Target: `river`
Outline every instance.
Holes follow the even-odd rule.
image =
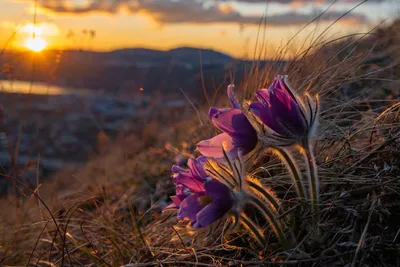
[[[40,82],[36,82],[8,80],[0,80],[0,92],[9,93],[29,94],[42,95],[66,95],[71,94],[82,95],[93,94],[93,91],[88,90],[84,89],[79,89],[73,88],[61,87]]]

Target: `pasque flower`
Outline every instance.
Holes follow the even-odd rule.
[[[242,111],[238,102],[235,98],[232,91],[233,85],[227,87],[228,96],[232,104],[233,108],[222,108],[224,109],[212,108],[209,111],[209,115],[214,125],[224,133],[222,133],[210,139],[202,141],[197,144],[197,148],[202,155],[219,159],[225,158],[222,148],[223,147],[227,154],[233,157],[238,154],[239,148],[244,155],[251,151],[256,147],[258,140],[257,133],[245,115]]]
[[[260,100],[250,104],[249,108],[260,120],[266,126],[274,132],[265,136],[268,138],[277,140],[279,145],[289,145],[295,143],[304,143],[313,133],[316,122],[318,110],[318,97],[315,98],[315,104],[313,108],[311,97],[306,94],[306,103],[303,102],[289,86],[287,80],[287,76],[276,76],[271,86],[267,89],[261,89],[256,92],[257,98]]]
[[[204,164],[207,160],[207,158],[203,156],[196,159],[192,158],[189,159],[187,164],[190,169],[185,169],[175,165],[172,168],[173,175],[172,178],[176,186],[176,195],[171,197],[173,203],[164,209],[169,209],[173,208],[178,209],[178,219],[188,219],[194,228],[206,227],[221,218],[231,210],[233,202],[231,190],[222,183],[208,176],[204,168]]]
[[[228,156],[225,157],[225,161],[219,161],[211,158],[205,163],[205,168],[212,177],[225,184],[226,187],[230,188],[233,199],[231,211],[233,222],[232,229],[235,229],[238,224],[244,224],[246,227],[262,246],[266,245],[266,240],[262,230],[256,226],[252,219],[245,214],[244,207],[249,204],[258,209],[270,225],[280,242],[286,247],[286,240],[282,229],[282,225],[277,216],[277,213],[279,209],[279,202],[272,190],[262,185],[259,180],[254,177],[249,176],[246,171],[246,166],[241,151],[239,150],[238,156],[231,160]]]
[[[251,103],[249,108],[267,128],[273,131],[260,136],[268,146],[284,146],[297,144],[304,157],[306,165],[309,187],[309,193],[312,204],[312,210],[314,214],[314,225],[318,230],[319,183],[316,162],[311,141],[315,130],[318,117],[318,95],[313,101],[307,93],[304,99],[299,98],[293,90],[289,86],[287,80],[287,76],[276,76],[273,82],[269,89],[261,89],[256,92],[259,101]],[[295,180],[299,194],[303,191],[299,175],[293,160],[287,157],[287,162],[292,164],[291,170],[296,176]],[[287,155],[285,151],[281,150]]]

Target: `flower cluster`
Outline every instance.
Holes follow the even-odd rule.
[[[300,98],[288,84],[286,76],[276,76],[269,89],[261,89],[256,92],[257,101],[246,102],[242,107],[234,96],[233,85],[227,87],[227,92],[232,108],[211,108],[208,113],[212,122],[222,133],[210,139],[199,142],[196,149],[203,155],[196,159],[190,158],[187,163],[188,170],[176,165],[172,167],[172,179],[176,187],[176,195],[171,197],[173,203],[164,209],[178,209],[178,219],[189,221],[191,226],[195,228],[207,227],[215,222],[225,218],[231,218],[234,226],[233,230],[240,222],[263,246],[265,238],[260,230],[252,220],[243,212],[243,207],[248,204],[252,205],[261,212],[282,245],[287,246],[287,239],[284,232],[285,224],[278,218],[281,211],[280,202],[271,189],[262,184],[260,180],[247,174],[246,163],[251,155],[251,160],[260,153],[262,148],[270,148],[280,157],[287,167],[295,185],[299,199],[310,200],[315,224],[317,224],[318,202],[318,179],[311,141],[315,131],[318,115],[318,97],[313,98],[306,94]],[[302,176],[296,163],[287,148],[293,145],[300,147],[306,160],[309,194],[305,193]]]
[[[164,209],[178,209],[178,219],[189,219],[191,225],[195,228],[205,227],[209,225],[222,217],[231,209],[233,201],[231,191],[222,183],[215,179],[209,177],[205,172],[204,165],[206,158],[202,156],[196,159],[190,158],[187,162],[189,169],[187,170],[175,165],[172,168],[173,175],[172,178],[176,188],[176,195],[171,197],[173,203]]]

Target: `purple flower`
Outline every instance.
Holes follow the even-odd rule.
[[[176,186],[176,195],[171,197],[173,203],[164,209],[178,209],[178,219],[188,219],[193,227],[198,228],[207,226],[221,218],[231,209],[233,203],[231,190],[226,186],[220,182],[208,176],[204,168],[204,164],[208,158],[200,157],[196,159],[190,158],[188,162],[189,169],[184,169],[178,166],[173,166],[172,169],[173,174],[172,178]]]
[[[190,195],[189,191],[185,187],[180,184],[176,184],[176,195],[170,197],[173,202],[173,203],[164,208],[164,210],[171,209],[179,209],[180,206],[183,200]]]
[[[210,202],[196,214],[196,220],[193,225],[194,228],[198,228],[205,227],[211,224],[221,218],[231,210],[233,203],[233,196],[231,190],[227,186],[215,179],[211,178],[207,178],[204,184],[205,189],[206,193],[206,198],[200,199],[199,203],[205,204],[204,200]]]
[[[303,103],[297,98],[295,94],[288,85],[286,80],[286,76],[277,76],[273,82],[269,89],[261,89],[256,92],[256,94],[259,100],[250,104],[249,108],[265,125],[276,133],[278,138],[294,141],[303,140],[308,137],[316,118],[317,108],[312,109],[309,97],[307,97],[309,111],[305,109]]]
[[[192,192],[197,192],[204,191],[204,179],[208,176],[204,168],[204,164],[207,160],[207,158],[203,156],[196,158],[189,158],[187,162],[189,169],[185,169],[175,165],[172,167],[173,177],[172,175],[173,182],[177,185],[181,185],[186,188]]]
[[[225,158],[224,157],[222,146],[229,156],[233,157],[237,156],[239,148],[244,155],[251,151],[256,147],[258,139],[257,133],[245,115],[241,110],[238,102],[235,98],[231,89],[232,86],[228,86],[227,93],[232,104],[233,108],[223,108],[225,109],[211,108],[209,111],[209,115],[214,125],[224,133],[222,133],[210,139],[202,141],[197,144],[197,148],[202,155],[219,159]]]

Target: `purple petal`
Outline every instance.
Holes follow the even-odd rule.
[[[189,173],[189,170],[183,168],[177,165],[173,165],[171,169],[172,172],[175,173],[183,173],[181,174],[185,173]]]
[[[212,107],[214,108],[210,108],[209,112],[209,116],[211,120],[220,110],[221,109],[216,108]]]
[[[227,93],[230,100],[234,109],[240,109],[240,105],[236,98],[235,98],[232,88],[233,90],[234,86],[233,84],[227,87]]]
[[[204,188],[202,179],[197,178],[191,175],[187,175],[179,174],[180,173],[173,175],[173,178],[176,184],[179,184],[187,188],[193,192],[199,192],[204,191]]]
[[[201,177],[197,175],[193,175],[192,171],[180,167],[176,165],[172,166],[172,171],[174,174],[172,178],[175,184],[184,186],[185,187],[194,192],[204,191],[203,181],[202,177]],[[188,162],[189,164],[189,159]]]
[[[186,197],[187,196],[181,195],[174,195],[176,196],[172,196],[170,197],[174,204],[178,207],[180,206],[182,202]]]
[[[270,97],[270,105],[276,104],[275,105],[280,104],[285,105],[283,106],[287,108],[285,109],[292,110],[297,104],[292,99],[289,94],[288,95],[285,91],[279,90],[274,90]]]
[[[270,107],[260,102],[252,102],[249,107],[252,112],[257,116],[258,116],[263,123],[271,129],[277,133],[281,135],[290,135],[291,133],[287,131],[287,129],[282,126],[277,119],[278,119],[273,112],[274,110]]]
[[[226,133],[222,133],[210,139],[202,141],[197,144],[197,148],[202,155],[207,157],[211,157],[219,159],[224,158],[224,155],[222,150],[222,146],[223,146],[228,155],[233,155],[237,154],[237,149],[239,148],[234,145],[232,137],[230,136]]]
[[[288,94],[283,91],[275,91],[274,94],[271,94],[271,105],[272,113],[276,116],[275,120],[277,120],[293,135],[299,136],[304,134],[306,130],[307,125],[304,119],[301,114],[298,106],[296,102],[290,98]]]
[[[188,218],[192,223],[196,222],[196,217],[197,213],[205,206],[201,203],[201,197],[205,196],[207,194],[204,192],[198,192],[192,194],[182,201],[179,211],[178,216],[179,219],[183,219]]]
[[[264,89],[259,89],[261,90],[257,90],[256,93],[257,96],[264,105],[269,105],[270,101],[270,90]]]
[[[260,118],[262,122],[277,133],[290,138],[303,136],[307,130],[307,122],[302,114],[296,98],[294,94],[285,82],[285,76],[276,76],[268,90],[262,88],[255,93],[261,102],[255,102],[250,105],[252,112]]]
[[[213,116],[212,120],[215,126],[224,132],[235,138],[235,137],[246,138],[253,136],[256,136],[256,132],[242,111],[238,109],[231,109],[227,110],[221,110]]]
[[[252,102],[249,106],[250,111],[252,112],[262,120],[262,117],[270,117],[270,113],[268,106],[263,104],[263,103],[256,101],[254,102]]]
[[[188,195],[184,193],[184,187],[182,185],[178,184],[176,186],[176,195],[183,195],[188,196]]]
[[[277,77],[276,76],[273,80],[272,84],[269,86],[268,91],[271,91],[275,89],[276,87],[277,89],[279,85],[279,81]]]
[[[201,179],[206,177],[208,176],[204,168],[204,164],[207,160],[207,158],[203,156],[201,156],[196,159],[190,158],[187,163],[187,164],[193,175],[194,176]]]
[[[209,225],[217,220],[221,218],[231,209],[233,204],[232,193],[230,189],[227,186],[215,179],[210,179],[205,182],[205,187],[207,194],[211,197],[212,202],[203,209],[197,214],[197,220],[194,226],[195,228],[204,227]]]
[[[212,201],[217,201],[221,203],[223,202],[227,205],[232,205],[232,191],[226,185],[215,179],[209,178],[204,184],[205,190],[210,197],[211,197]]]
[[[231,208],[231,206],[223,205],[217,202],[212,202],[212,203],[208,205],[197,214],[197,219],[193,226],[194,228],[198,228],[205,227],[211,224],[224,216]]]
[[[279,84],[280,88],[281,88],[287,92],[296,103],[297,103],[297,100],[291,89],[289,87],[286,82],[286,77],[284,76],[280,76],[279,79]]]

